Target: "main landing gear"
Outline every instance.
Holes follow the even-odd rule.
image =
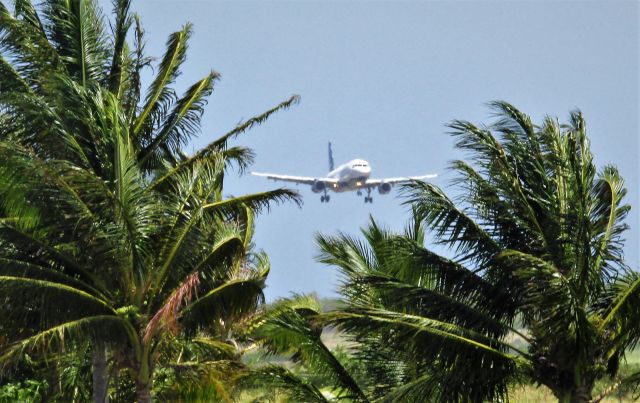
[[[373,198],[371,196],[371,188],[368,188],[367,191],[367,196],[365,196],[364,200],[365,204],[368,203],[373,203]]]
[[[327,194],[326,190],[323,196],[321,196],[321,201],[322,203],[327,202],[327,204],[330,200],[330,196]]]

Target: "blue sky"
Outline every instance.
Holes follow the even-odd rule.
[[[147,33],[147,51],[158,58],[162,53],[167,36],[189,20],[195,25],[187,61],[177,85],[180,91],[213,69],[222,74],[206,109],[202,135],[192,143],[195,150],[230,129],[239,121],[258,114],[295,93],[303,96],[300,104],[240,138],[236,143],[252,147],[258,153],[253,170],[300,175],[323,175],[327,169],[327,142],[332,140],[337,164],[356,157],[367,159],[372,164],[374,177],[441,173],[434,183],[445,187],[451,176],[446,173],[447,161],[464,157],[454,149],[445,124],[455,118],[490,124],[491,114],[485,103],[500,99],[509,101],[539,122],[547,113],[565,122],[571,109],[580,108],[585,115],[597,165],[614,162],[625,176],[633,211],[628,221],[632,228],[627,237],[626,256],[631,267],[638,268],[639,153],[638,132],[639,3],[635,1],[548,1],[406,2],[324,1],[241,2],[151,0],[134,2],[133,8],[140,14]],[[292,205],[279,206],[257,219],[256,245],[267,251],[273,264],[266,295],[269,300],[295,292],[315,292],[324,296],[333,295],[338,280],[335,269],[315,263],[314,232],[356,234],[371,215],[390,228],[401,229],[409,216],[396,195],[374,196],[374,203],[365,205],[354,193],[333,195],[330,204],[323,204],[307,187],[299,187],[305,201],[301,210]],[[235,195],[272,189],[276,183],[249,176],[229,177],[226,190]]]

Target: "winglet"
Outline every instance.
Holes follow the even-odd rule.
[[[334,161],[333,157],[331,141],[328,144],[328,150],[329,166],[329,170],[330,172],[334,170]]]

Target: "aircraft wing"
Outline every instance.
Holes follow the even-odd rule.
[[[416,176],[404,177],[394,177],[378,179],[369,179],[365,182],[364,187],[373,187],[378,186],[383,183],[388,183],[393,185],[395,184],[411,182],[411,181],[429,179],[437,177],[437,174],[431,174],[429,175]]]
[[[268,173],[263,173],[251,172],[252,175],[266,178],[277,181],[291,182],[301,184],[307,184],[311,185],[317,182],[323,182],[329,184],[338,183],[337,179],[331,178],[327,178],[319,177],[319,178],[299,176],[285,175],[272,174]]]

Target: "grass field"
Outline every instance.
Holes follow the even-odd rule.
[[[517,403],[557,402],[557,400],[549,389],[543,386],[537,387],[528,385],[528,386],[514,388],[510,393],[510,398],[512,402]],[[638,400],[633,398],[632,394],[626,394],[619,396],[612,394],[612,395],[604,398],[601,402],[605,403],[624,402],[624,403],[631,402],[637,402]]]
[[[556,402],[557,400],[553,395],[549,389],[543,386],[537,387],[528,385],[521,387],[514,387],[510,393],[510,401],[513,403],[535,403]],[[601,402],[604,403],[623,403],[638,402],[638,399],[634,399],[631,394],[626,394],[621,396],[617,396],[615,395],[604,398]],[[260,393],[243,393],[238,398],[238,403],[244,403],[255,402]],[[294,403],[287,400],[286,396],[275,393],[270,401],[274,403]]]
[[[543,386],[539,387],[532,386],[516,387],[510,393],[510,402],[515,403],[536,403],[557,402],[557,400],[549,390],[549,389]],[[600,402],[605,403],[624,403],[637,402],[639,401],[629,394],[622,396],[610,396],[605,398]],[[238,401],[240,403],[244,403],[255,402],[260,393],[244,393],[239,396]],[[269,400],[270,403],[299,403],[287,400],[286,396],[275,394],[270,397],[274,400]]]

